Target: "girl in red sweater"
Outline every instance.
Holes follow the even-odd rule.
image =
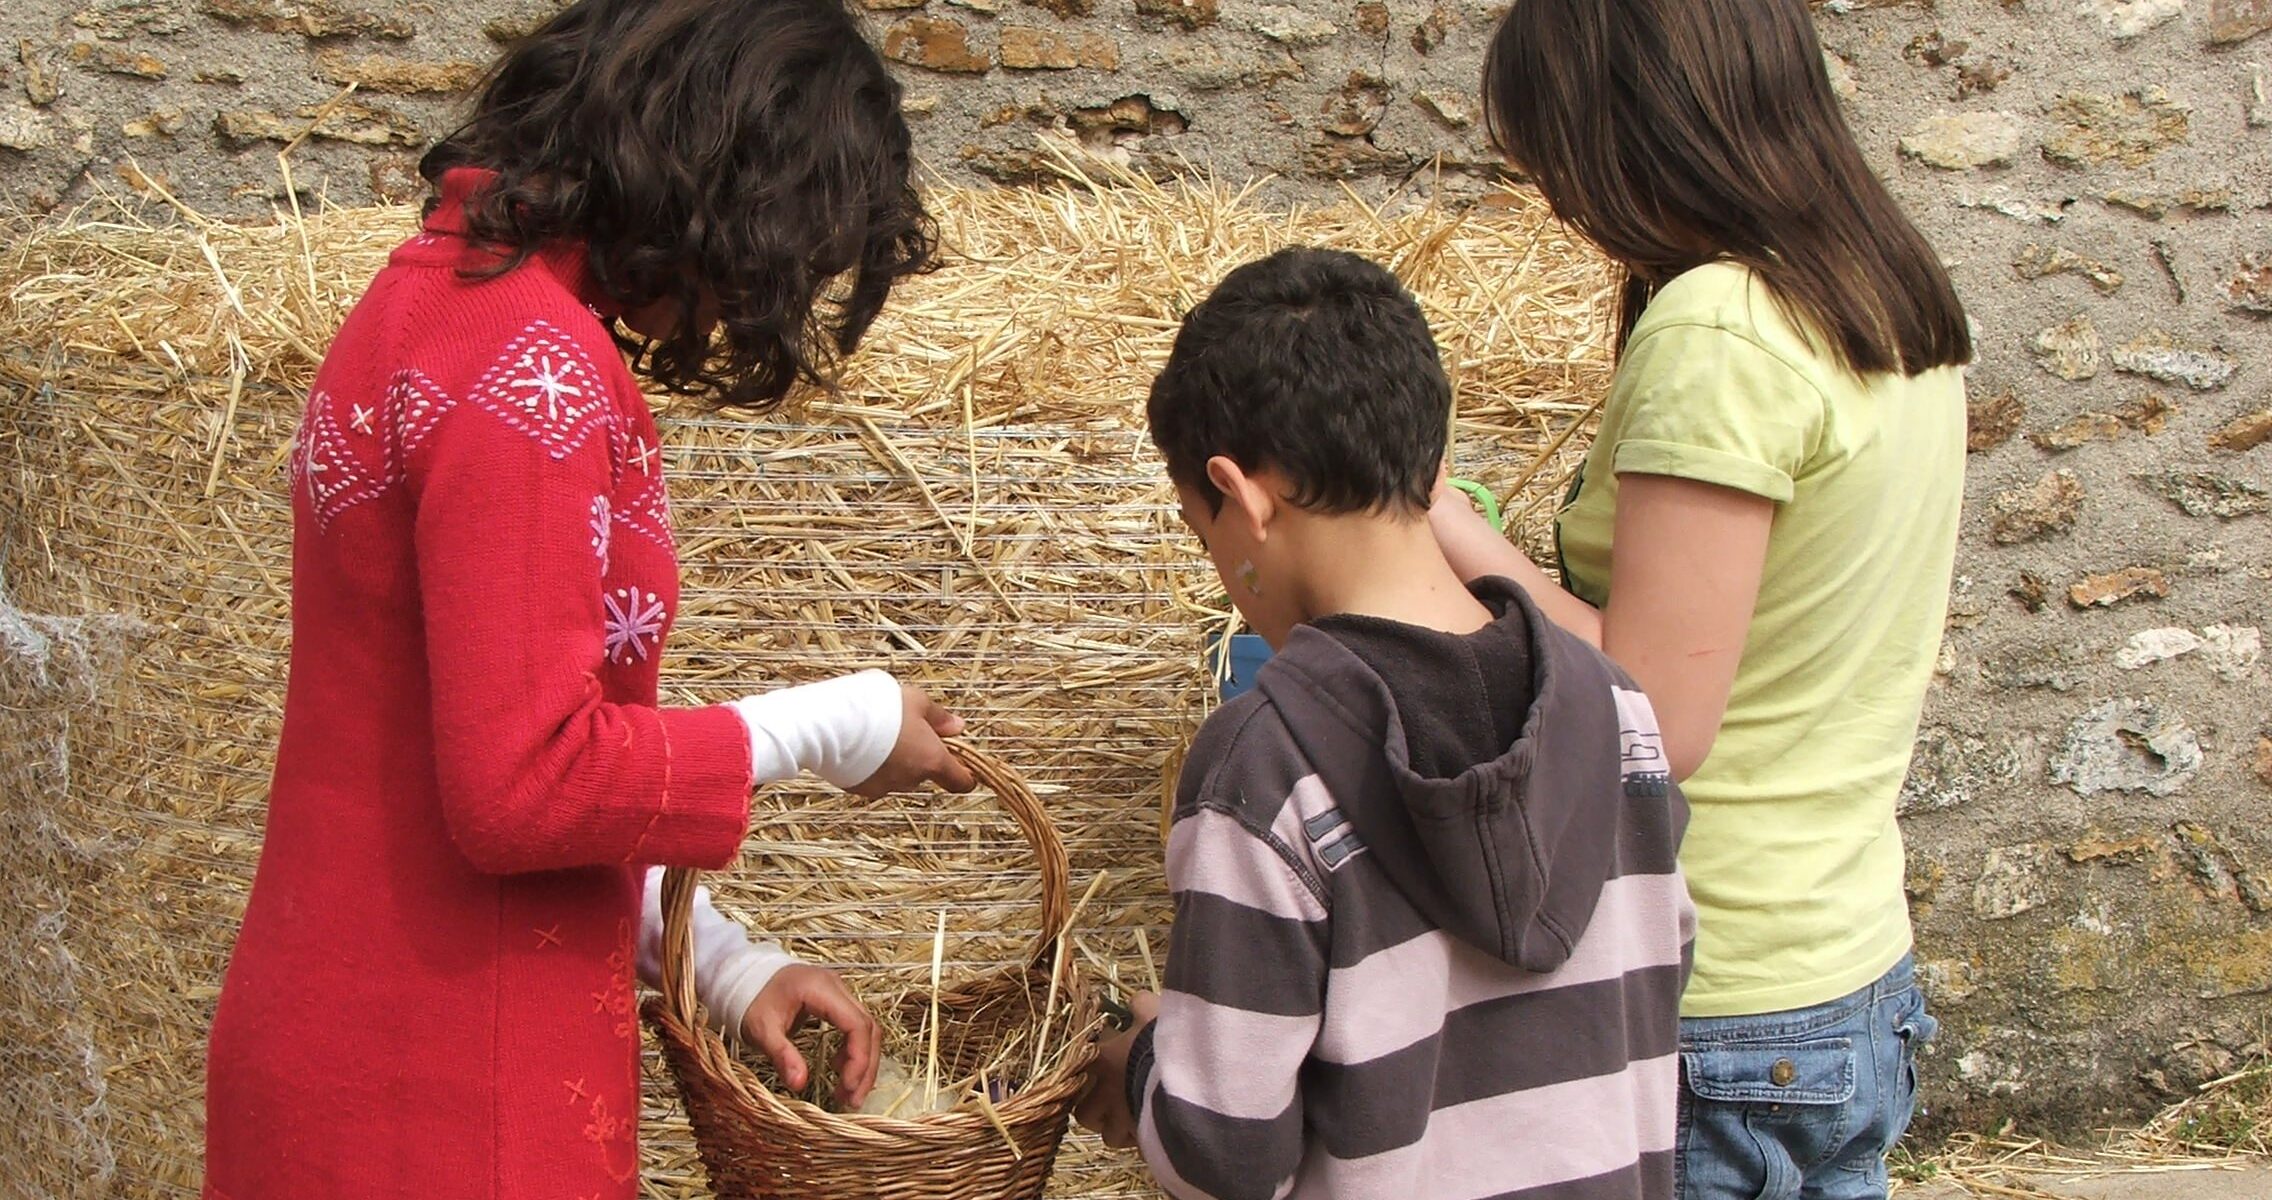
[[[295,447],[294,653],[263,854],[212,1032],[207,1098],[207,1200],[629,1200],[638,1180],[638,1033],[632,979],[654,969],[654,865],[724,867],[744,839],[753,787],[808,771],[867,796],[918,785],[973,786],[939,741],[960,724],[921,694],[872,672],[695,710],[658,705],[657,668],[678,604],[677,570],[655,425],[619,346],[653,385],[760,412],[853,348],[899,279],[924,267],[934,241],[910,178],[910,142],[896,85],[839,0],[581,0],[503,57],[464,127],[429,154],[423,170],[436,187],[422,231],[397,250],[345,323],[319,373]],[[773,1055],[794,1087],[808,1075],[785,1035],[808,1017],[846,1029],[848,1102],[873,1079],[875,1025],[831,975],[748,940],[705,906],[697,918],[698,985],[713,1015]]]

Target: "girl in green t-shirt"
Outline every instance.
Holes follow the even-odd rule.
[[[1914,1051],[1934,1030],[1913,980],[1896,805],[1944,623],[1963,486],[1967,318],[1937,257],[1873,174],[1840,115],[1803,0],[1516,0],[1491,44],[1483,89],[1493,140],[1563,218],[1625,269],[1619,363],[1580,482],[1558,522],[1564,580],[1553,581],[1447,491],[1432,512],[1441,545],[1462,575],[1511,575],[1556,621],[1599,644],[1650,692],[1693,815],[1681,857],[1701,922],[1682,1019],[1678,1124],[1664,1138],[1684,1200],[1884,1197],[1886,1152],[1905,1129],[1915,1104]]]

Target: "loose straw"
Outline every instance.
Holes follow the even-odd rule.
[[[1140,955],[1145,968],[1150,991],[1157,995],[1161,990],[1161,979],[1154,960],[1146,931],[1142,928],[1137,928],[1134,932]]]
[[[1045,1001],[1042,1022],[1036,1044],[1031,1076],[1039,1075],[1057,1005],[1058,992],[1064,973],[1064,959],[1067,945],[1071,938],[1071,930],[1091,900],[1099,891],[1106,877],[1100,871],[1068,915],[1055,940],[1054,960],[1051,969],[1050,982]]]
[[[939,913],[933,948],[930,983],[929,1032],[928,1055],[926,1070],[926,1108],[936,1104],[940,1034],[940,993],[946,927],[948,918],[947,911],[943,908]]]

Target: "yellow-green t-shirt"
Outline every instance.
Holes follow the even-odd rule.
[[[1718,263],[1682,274],[1656,294],[1627,342],[1575,495],[1558,520],[1568,584],[1589,603],[1606,603],[1619,474],[1674,476],[1736,489],[1777,503],[1760,590],[1722,727],[1706,762],[1683,786],[1693,811],[1681,858],[1700,915],[1694,973],[1683,1003],[1684,1016],[1769,1013],[1824,1003],[1866,986],[1893,966],[1911,947],[1896,805],[1942,637],[1962,493],[1966,414],[1961,371],[1946,367],[1915,376],[1851,374],[1795,328],[1747,268]]]

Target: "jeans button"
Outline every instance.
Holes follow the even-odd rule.
[[[1792,1061],[1786,1058],[1777,1060],[1771,1067],[1770,1078],[1773,1084],[1779,1087],[1788,1087],[1795,1081],[1796,1069]]]

